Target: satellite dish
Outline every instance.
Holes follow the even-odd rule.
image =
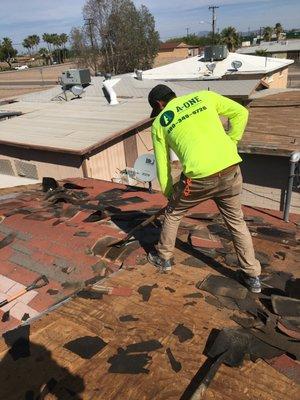
[[[211,64],[207,64],[206,66],[209,71],[213,73],[213,72],[216,67],[216,63],[209,63]]]
[[[152,154],[144,154],[139,157],[135,162],[134,166],[135,174],[135,178],[140,181],[143,182],[149,182],[153,181],[156,177],[156,167],[155,156]]]
[[[84,90],[82,86],[80,85],[76,85],[71,87],[71,91],[74,95],[78,97],[82,94]]]
[[[231,65],[236,71],[237,69],[238,71],[239,67],[240,69],[243,63],[241,61],[237,60],[236,60],[232,62]]]

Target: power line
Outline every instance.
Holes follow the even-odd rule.
[[[215,40],[215,33],[216,19],[216,15],[215,10],[219,8],[219,6],[209,6],[209,10],[212,11],[212,43],[214,46]]]

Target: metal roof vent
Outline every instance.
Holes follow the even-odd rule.
[[[108,101],[110,105],[118,105],[119,103],[118,98],[117,100],[117,95],[113,88],[121,79],[119,78],[115,79],[111,79],[105,80],[103,82],[103,90],[104,94]]]
[[[15,163],[16,171],[19,176],[28,178],[33,179],[38,179],[38,173],[36,165],[26,162],[19,160],[15,160]]]
[[[138,69],[135,69],[134,71],[136,79],[139,80],[141,80],[142,82],[143,78],[143,71]]]
[[[0,173],[6,175],[15,176],[15,174],[10,160],[6,159],[0,159]]]

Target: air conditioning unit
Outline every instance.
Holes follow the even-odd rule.
[[[60,79],[61,85],[67,89],[71,88],[72,86],[79,85],[83,87],[88,87],[91,82],[91,77],[90,70],[88,69],[70,69],[63,72]]]
[[[228,55],[228,50],[226,45],[215,45],[211,46],[206,46],[204,50],[204,57],[205,61],[220,61],[226,59]]]

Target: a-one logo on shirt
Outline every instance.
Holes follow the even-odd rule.
[[[169,110],[168,110],[161,115],[160,120],[160,124],[164,127],[168,127],[166,126],[170,125],[173,120],[175,116],[175,113],[173,111]]]

